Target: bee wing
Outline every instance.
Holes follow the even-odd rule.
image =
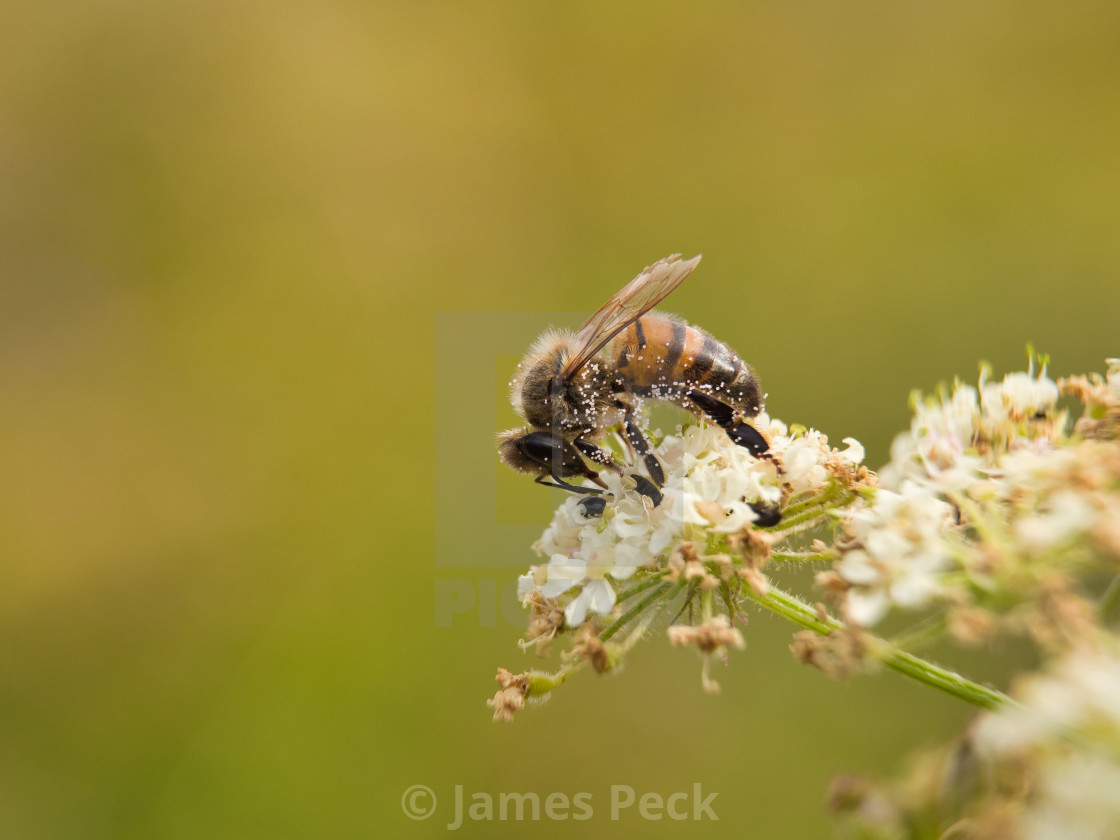
[[[589,317],[576,335],[576,349],[565,365],[562,372],[565,379],[570,379],[612,338],[670,294],[695,268],[701,259],[700,255],[682,262],[679,254],[673,254],[649,266]]]

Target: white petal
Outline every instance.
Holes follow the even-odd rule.
[[[899,606],[905,608],[916,608],[925,604],[939,589],[937,581],[932,575],[910,574],[899,578],[890,585],[890,600]]]
[[[586,576],[586,564],[581,560],[555,554],[546,568],[547,574],[547,581],[541,587],[542,595],[549,598],[554,598],[567,591],[581,582]]]
[[[863,446],[857,439],[850,437],[846,437],[841,441],[848,445],[846,449],[838,453],[840,458],[845,461],[854,465],[862,463],[865,457],[865,450]]]
[[[728,505],[729,515],[723,520],[711,528],[715,533],[736,533],[752,523],[758,518],[753,509],[741,502],[736,501]]]
[[[880,529],[871,532],[864,541],[868,555],[886,563],[898,563],[915,547],[907,538],[897,531]]]
[[[673,542],[678,531],[670,526],[665,526],[655,531],[650,540],[649,545],[649,551],[651,556],[655,556],[659,554]]]
[[[872,563],[867,553],[862,550],[857,549],[845,553],[843,557],[835,566],[836,571],[847,581],[855,585],[867,586],[876,584],[882,580],[883,573],[882,569]]]
[[[649,531],[649,524],[645,519],[644,514],[639,516],[633,516],[625,515],[620,511],[614,518],[611,523],[612,527],[619,538],[625,539],[638,536],[645,534]]]
[[[545,598],[555,598],[566,592],[579,584],[581,580],[559,579],[551,579],[541,586],[540,591]]]
[[[589,582],[584,592],[590,592],[590,611],[597,614],[606,615],[613,607],[616,601],[616,593],[608,581],[602,579]]]
[[[532,574],[526,574],[518,577],[517,595],[519,600],[523,600],[540,589]]]
[[[879,621],[886,613],[888,604],[885,594],[879,590],[864,592],[860,590],[849,590],[847,600],[847,615],[858,624],[865,627],[870,627]]]
[[[565,609],[565,619],[568,626],[572,627],[576,627],[582,624],[586,618],[587,612],[591,602],[592,596],[586,587]]]

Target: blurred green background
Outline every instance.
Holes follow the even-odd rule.
[[[452,791],[593,794],[591,822],[467,823],[458,836],[600,836],[793,837],[825,834],[824,789],[835,772],[892,773],[910,750],[949,737],[969,710],[887,673],[836,684],[788,657],[789,627],[758,615],[714,698],[701,693],[697,658],[652,638],[615,678],[581,674],[544,707],[498,726],[486,706],[497,664],[519,671],[533,664],[515,645],[522,628],[499,596],[524,567],[554,498],[496,464],[492,434],[515,423],[503,386],[528,341],[555,317],[572,327],[646,264],[674,250],[706,257],[668,306],[723,338],[759,369],[774,415],[863,440],[876,467],[907,420],[909,389],[974,375],[978,359],[1021,370],[1027,340],[1052,355],[1055,374],[1101,369],[1116,345],[1120,298],[1120,5],[1085,4],[648,3],[61,2],[0,8],[0,836],[7,838],[352,838],[447,835]],[[701,783],[720,822],[609,820],[611,784],[664,795]],[[401,795],[412,784],[428,784],[441,800],[434,819],[414,823],[401,812]],[[939,654],[985,679],[1006,677],[976,654]]]

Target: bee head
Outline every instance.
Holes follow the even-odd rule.
[[[520,405],[527,420],[535,425],[545,425],[551,423],[557,412],[563,412],[563,379],[557,375],[550,375],[551,371],[543,365],[530,372],[520,383]]]
[[[525,427],[502,432],[498,437],[498,450],[501,461],[513,469],[525,473],[543,476],[558,474],[562,476],[586,475],[590,472],[575,446],[561,436],[550,431]]]
[[[563,365],[570,352],[571,334],[561,330],[549,330],[539,337],[521,363],[511,385],[511,402],[523,417],[536,427],[546,427],[553,421],[555,411],[563,411],[563,393],[566,387],[562,374]]]

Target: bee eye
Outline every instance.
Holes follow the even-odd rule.
[[[549,434],[534,432],[522,438],[519,444],[521,450],[525,456],[543,465],[551,466],[554,458],[558,453],[558,447],[554,439]]]

